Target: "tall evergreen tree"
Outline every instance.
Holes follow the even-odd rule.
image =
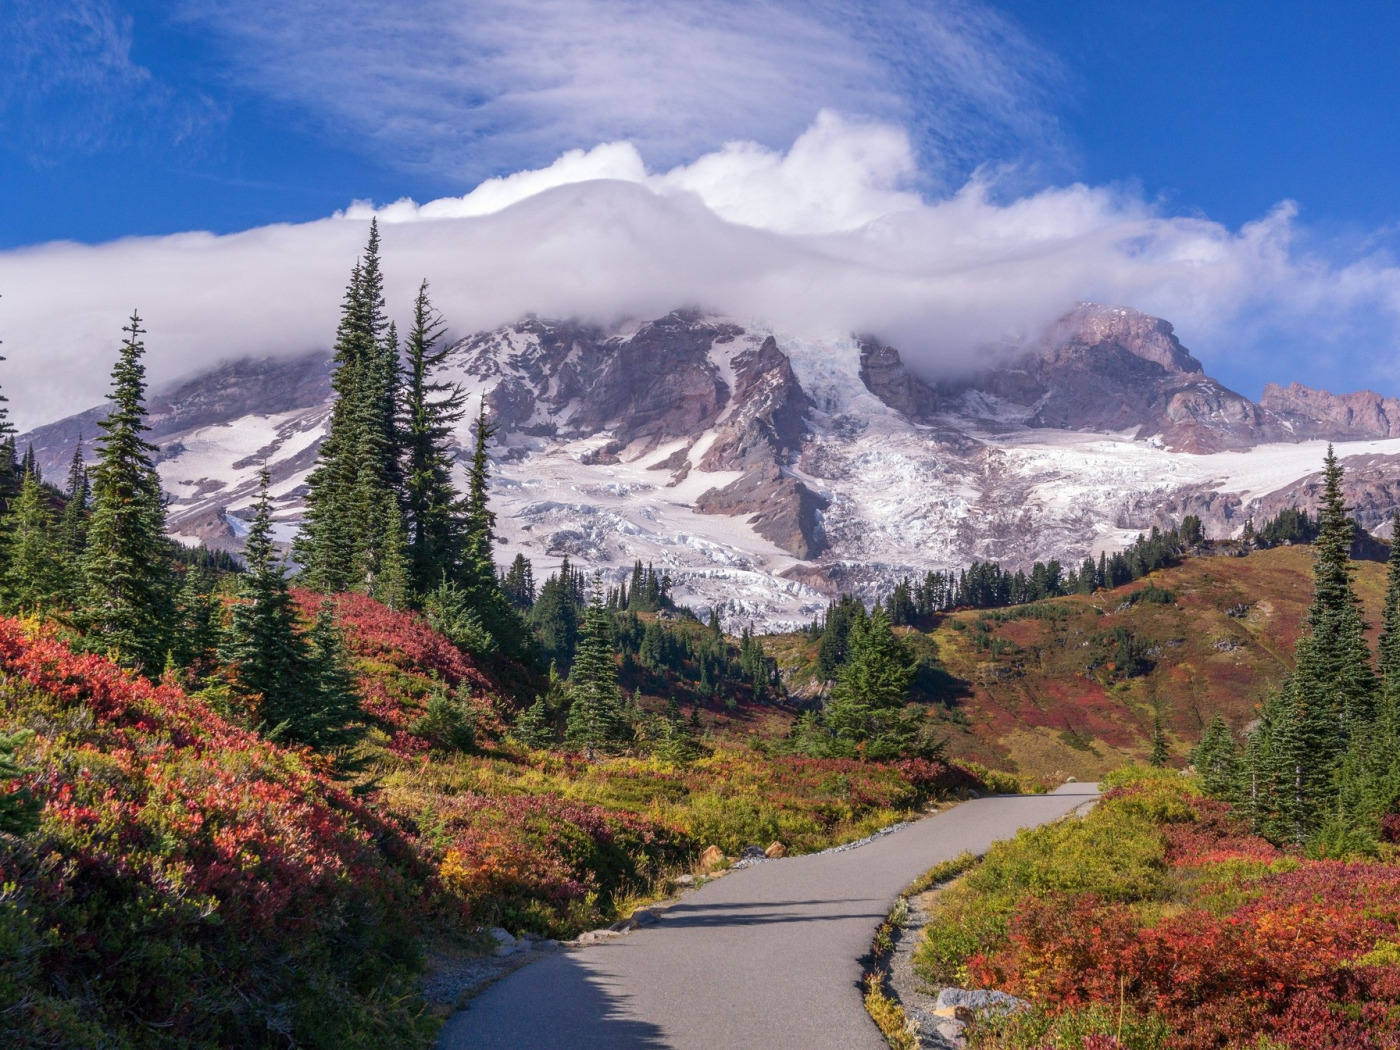
[[[86,582],[85,621],[100,646],[114,657],[146,673],[155,675],[164,664],[173,609],[173,583],[163,497],[152,457],[157,450],[141,436],[150,428],[146,425],[144,349],[139,315],[132,314],[113,374],[112,412],[102,421],[93,487],[94,509],[90,520],[83,568]]]
[[[568,714],[567,739],[573,746],[589,751],[607,751],[616,749],[626,742],[630,734],[617,681],[611,617],[605,607],[601,579],[595,579],[592,597],[585,613],[583,629],[571,673],[573,700]]]
[[[822,716],[822,723],[847,750],[864,752],[872,757],[893,757],[908,743],[902,711],[916,672],[914,657],[907,647],[892,631],[883,609],[877,605],[873,612],[852,621],[847,642],[847,656],[836,672],[836,678]]]
[[[465,530],[463,502],[452,478],[455,457],[450,447],[454,426],[465,414],[465,396],[459,385],[437,381],[433,374],[447,356],[448,348],[438,346],[446,324],[430,303],[426,279],[421,285],[414,306],[413,323],[406,342],[401,421],[403,440],[403,468],[411,582],[416,592],[423,595],[457,572]]]
[[[334,398],[328,431],[307,484],[305,519],[293,552],[310,587],[330,593],[356,588],[369,590],[393,546],[388,535],[394,521],[383,513],[383,496],[400,492],[399,439],[397,424],[397,397],[399,374],[397,339],[385,317],[377,222],[372,222],[367,249],[352,271],[337,332],[332,383]]]
[[[18,467],[15,456],[15,428],[9,416],[8,403],[9,399],[0,391],[0,511],[8,505],[8,501],[18,494],[21,479],[18,472]],[[7,359],[0,355],[0,363]]]

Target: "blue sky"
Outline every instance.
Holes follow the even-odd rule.
[[[487,178],[549,166],[562,152],[626,140],[652,173],[694,163],[733,139],[787,151],[824,109],[903,132],[912,157],[882,188],[947,203],[974,181],[995,206],[1032,199],[1066,209],[1057,192],[1080,183],[1093,191],[1095,214],[1130,223],[1210,221],[1210,238],[1246,240],[1262,220],[1280,247],[1257,251],[1229,300],[1194,307],[1201,296],[1164,276],[1162,291],[1092,273],[1083,289],[1142,289],[1143,306],[1176,307],[1174,321],[1216,374],[1253,395],[1267,378],[1343,387],[1389,384],[1400,393],[1400,374],[1375,359],[1395,357],[1400,286],[1391,256],[1400,239],[1400,4],[1354,2],[1184,2],[901,0],[861,4],[829,0],[427,0],[393,5],[363,0],[0,0],[0,21],[14,45],[0,52],[0,252],[65,239],[89,244],[193,230],[227,234],[283,223],[313,223],[356,201],[459,197]],[[1316,301],[1315,326],[1298,326],[1299,281]],[[1256,278],[1271,290],[1252,295],[1246,282]],[[1298,210],[1273,221],[1284,200]]]

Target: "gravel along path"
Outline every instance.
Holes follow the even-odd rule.
[[[884,1050],[884,1040],[864,1010],[860,994],[861,958],[898,894],[929,867],[967,851],[978,853],[1020,829],[1059,819],[1098,795],[1096,784],[1068,784],[1048,795],[998,796],[970,801],[870,840],[859,848],[762,862],[710,882],[656,916],[655,922],[634,932],[547,957],[494,984],[445,1024],[438,1050],[714,1050],[731,1047]]]

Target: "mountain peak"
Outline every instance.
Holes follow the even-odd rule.
[[[1120,350],[1159,365],[1167,372],[1184,375],[1204,374],[1203,366],[1179,341],[1170,322],[1130,308],[1105,306],[1090,302],[1083,302],[1053,326],[1045,341],[1046,346],[1057,350],[1095,348]]]

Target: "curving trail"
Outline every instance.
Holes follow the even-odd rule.
[[[439,1042],[440,1050],[713,1050],[731,1047],[882,1050],[886,1043],[864,1011],[859,992],[860,958],[868,952],[874,932],[900,891],[931,866],[967,850],[979,853],[1018,830],[1058,819],[1097,796],[1096,784],[1070,784],[1049,795],[994,797],[967,802],[851,851],[770,861],[711,882],[662,913],[659,924],[611,942],[550,957],[495,984],[447,1022]]]

